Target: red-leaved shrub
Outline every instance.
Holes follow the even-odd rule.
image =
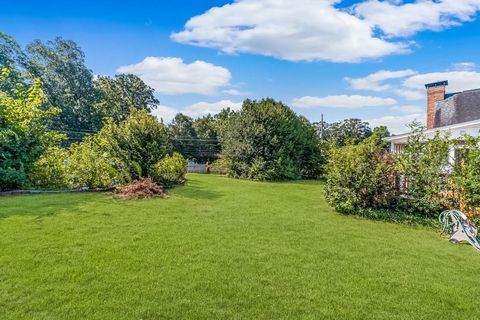
[[[154,197],[163,197],[166,195],[164,187],[154,182],[149,178],[142,178],[124,186],[116,188],[115,191],[116,196],[126,199],[140,199]]]

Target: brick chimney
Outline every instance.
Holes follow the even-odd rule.
[[[446,87],[448,84],[447,80],[438,82],[426,84],[425,87],[427,90],[427,129],[433,129],[435,124],[436,106],[436,102],[441,101],[445,99]]]

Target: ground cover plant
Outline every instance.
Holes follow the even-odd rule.
[[[330,208],[322,197],[323,183],[314,181],[266,183],[232,179],[210,175],[188,175],[186,185],[170,190],[168,198],[127,201],[112,199],[111,195],[102,193],[42,195],[0,198],[0,313],[1,319],[306,319],[475,319],[480,313],[478,298],[480,256],[469,245],[454,245],[440,237],[437,230],[375,221],[337,214]]]

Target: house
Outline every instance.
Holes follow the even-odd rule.
[[[478,136],[480,132],[480,89],[469,90],[455,93],[446,93],[446,88],[448,81],[430,83],[425,85],[427,92],[427,123],[426,130],[423,132],[426,137],[432,137],[438,132],[445,133],[449,133],[451,138],[457,138],[467,134],[473,136]],[[411,133],[406,133],[389,137],[385,139],[391,143],[391,151],[395,153],[401,153],[408,142]],[[451,151],[452,157],[455,152],[453,147]]]

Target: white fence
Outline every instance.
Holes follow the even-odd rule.
[[[207,164],[200,164],[193,162],[189,161],[187,165],[187,172],[192,173],[207,173]]]

